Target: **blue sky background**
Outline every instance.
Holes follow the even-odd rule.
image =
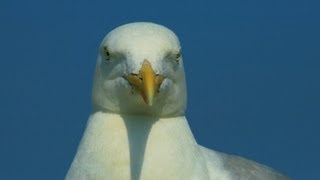
[[[7,180],[52,180],[63,179],[74,156],[91,110],[91,88],[98,46],[104,35],[116,26],[135,21],[150,21],[165,25],[175,31],[180,38],[183,49],[189,96],[187,115],[191,128],[198,142],[204,146],[228,153],[246,157],[275,168],[296,179],[320,179],[320,164],[320,94],[320,21],[319,1],[276,0],[260,1],[249,0],[201,1],[120,1],[80,1],[0,0],[0,7],[0,99],[0,143],[0,180]]]

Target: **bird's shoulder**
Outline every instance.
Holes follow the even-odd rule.
[[[225,170],[231,175],[232,179],[247,180],[286,180],[290,179],[288,177],[273,169],[269,167],[245,158],[235,155],[231,155],[215,151],[202,147],[201,146],[201,151],[205,156],[208,161],[213,161],[217,159],[218,156],[221,162],[224,169]]]

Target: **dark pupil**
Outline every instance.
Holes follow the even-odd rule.
[[[108,47],[104,47],[105,54],[106,56],[106,60],[109,60],[110,53],[109,52],[107,48]]]

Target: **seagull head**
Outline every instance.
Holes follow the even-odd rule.
[[[166,27],[152,23],[147,23],[141,22],[127,24],[116,28],[106,35],[101,44],[99,50],[93,87],[93,102],[94,110],[101,110],[116,113],[140,115],[169,116],[176,116],[183,115],[186,107],[186,86],[180,44],[176,35]]]

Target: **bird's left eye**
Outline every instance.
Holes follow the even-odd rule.
[[[105,45],[103,48],[104,57],[106,61],[109,61],[110,59],[110,53],[107,47]]]

